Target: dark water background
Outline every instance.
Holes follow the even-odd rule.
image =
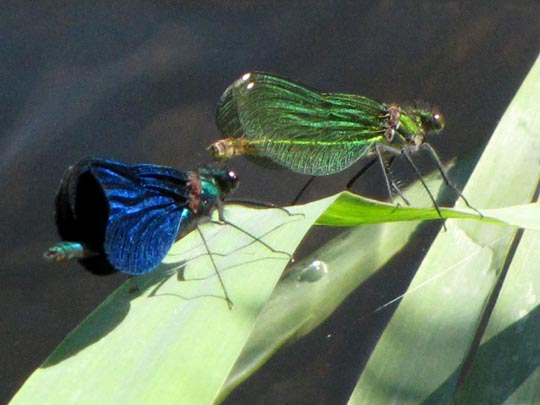
[[[507,2],[415,1],[253,1],[115,2],[20,2],[0,5],[0,121],[1,243],[0,278],[0,403],[4,403],[74,327],[126,278],[120,275],[100,279],[85,272],[75,263],[58,267],[41,261],[43,250],[58,240],[53,222],[53,200],[61,175],[70,164],[85,156],[108,157],[133,163],[152,162],[186,169],[210,162],[204,148],[219,137],[214,124],[215,103],[225,87],[247,70],[260,70],[277,73],[323,90],[359,93],[384,101],[428,100],[442,109],[448,122],[443,135],[431,141],[444,161],[480,151],[540,50],[540,4],[536,1]],[[387,296],[395,293],[384,289],[388,279],[375,280],[370,287],[350,298],[318,331],[280,354],[229,399],[228,403],[342,403],[347,399],[358,376],[357,361],[350,362],[352,348],[368,353],[378,328],[386,319],[382,313],[358,323],[365,295]],[[289,202],[307,178],[296,174],[257,167],[243,158],[230,163],[241,173],[242,185],[236,196],[281,204]],[[434,232],[427,227],[411,250],[385,267],[385,273],[399,285],[399,268],[418,263]],[[304,199],[309,200],[339,191],[352,173],[348,172],[318,180]],[[371,196],[385,196],[380,177],[363,178],[357,190]],[[310,247],[318,244],[317,234],[311,238]]]

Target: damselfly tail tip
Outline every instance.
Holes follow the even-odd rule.
[[[210,153],[210,154],[214,160],[219,161],[222,159],[223,153],[222,141],[218,141],[213,143],[205,149]]]
[[[53,262],[61,262],[66,260],[66,256],[63,251],[59,250],[57,246],[53,246],[49,248],[43,253],[43,257],[46,261]]]
[[[65,242],[60,242],[55,245],[51,247],[43,254],[43,258],[48,261],[57,262],[62,262],[73,259],[80,259],[97,255],[97,253],[88,250],[81,244],[77,242],[73,242],[63,241]]]

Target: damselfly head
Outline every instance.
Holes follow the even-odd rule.
[[[445,120],[443,115],[439,112],[436,112],[431,115],[431,123],[433,131],[439,131],[443,129],[445,124]]]
[[[443,115],[439,112],[433,112],[428,115],[422,116],[422,123],[426,133],[431,132],[437,132],[443,129],[445,124],[445,120]]]
[[[217,183],[220,190],[223,194],[227,194],[233,192],[238,188],[239,184],[239,177],[237,172],[233,170],[222,170],[214,172],[214,177]]]

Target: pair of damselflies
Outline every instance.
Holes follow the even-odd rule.
[[[470,206],[467,200],[449,180],[435,151],[425,140],[426,133],[441,131],[445,123],[442,115],[415,108],[405,109],[394,103],[384,104],[362,96],[337,93],[322,93],[279,77],[262,73],[247,73],[228,87],[220,99],[217,114],[217,126],[225,137],[208,147],[215,160],[222,161],[241,155],[270,160],[294,171],[314,176],[329,175],[343,170],[368,154],[374,154],[383,168],[387,190],[391,198],[395,192],[408,203],[390,173],[383,155],[403,156],[418,176],[438,213],[442,216],[436,201],[412,159],[414,152],[426,150],[435,163],[445,182]],[[48,259],[59,261],[74,258],[90,271],[101,274],[117,271],[133,275],[146,274],[158,266],[174,242],[197,228],[201,222],[209,221],[213,211],[217,210],[221,223],[228,223],[223,216],[223,198],[238,186],[238,178],[235,172],[213,169],[202,169],[184,172],[171,168],[153,165],[130,165],[106,159],[86,159],[77,163],[66,172],[56,198],[56,222],[62,241],[44,253]],[[201,233],[228,305],[232,305],[216,265]]]

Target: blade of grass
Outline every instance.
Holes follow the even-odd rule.
[[[61,404],[70,403],[85,404],[212,403],[240,352],[262,307],[268,299],[290,257],[281,253],[272,253],[268,248],[230,227],[206,223],[202,228],[211,248],[215,247],[226,256],[214,255],[229,295],[236,305],[236,310],[229,310],[223,298],[223,292],[206,255],[200,256],[202,246],[197,234],[193,232],[174,246],[165,265],[144,277],[132,278],[101,305],[64,341],[29,379],[12,400],[11,404]],[[282,210],[257,210],[232,206],[226,208],[226,217],[232,222],[258,236],[264,235],[263,240],[274,248],[292,253],[316,218],[334,199],[328,198],[313,206],[314,215],[290,216]],[[203,280],[178,282],[174,277],[170,278],[150,297],[154,284],[170,272],[171,263],[177,263],[186,278],[197,276]],[[229,250],[236,254],[227,254]]]
[[[117,394],[135,403],[151,400],[168,401],[197,400],[208,402],[215,398],[246,340],[261,308],[267,300],[288,259],[286,255],[275,253],[246,234],[227,226],[211,225],[203,229],[207,243],[214,248],[213,254],[229,294],[237,306],[237,310],[228,312],[220,285],[197,233],[193,233],[174,246],[162,267],[144,277],[134,278],[110,297],[73,332],[32,376],[11,403],[34,403],[38,397],[41,403],[56,403],[68,401],[112,403],[118,400]],[[303,206],[289,208],[290,213],[301,212],[301,216],[289,215],[283,210],[255,210],[237,206],[227,206],[227,217],[239,227],[260,238],[275,249],[292,252],[315,219],[328,210],[327,221],[334,217],[342,224],[345,217],[354,225],[358,215],[384,222],[395,220],[395,207],[356,197],[345,193]],[[411,232],[417,224],[411,222],[373,231],[384,241],[390,241],[393,246],[366,268],[367,272],[354,274],[354,260],[349,261],[349,273],[334,273],[323,283],[317,285],[318,293],[305,289],[312,300],[300,299],[297,305],[281,305],[278,298],[268,311],[286,316],[285,328],[278,327],[274,315],[270,315],[273,331],[283,335],[270,334],[275,340],[260,358],[264,359],[292,337],[305,334],[319,324],[363,280],[390,257],[406,240],[403,232]],[[367,235],[372,243],[378,239],[361,229],[348,238],[348,242],[321,253],[321,257],[330,256],[333,268],[342,266],[347,243],[356,243]],[[415,221],[418,217],[439,219],[433,209],[399,208],[401,220]],[[294,325],[289,321],[304,315],[306,309],[318,310],[318,314]],[[492,219],[446,209],[447,214],[487,221]],[[331,291],[336,292],[331,299],[320,299],[327,303],[324,308],[317,308],[317,299]],[[285,301],[294,302],[288,295],[295,284],[294,279],[292,283],[284,282]],[[173,270],[180,271],[185,281],[179,282],[169,277]],[[400,242],[390,238],[390,234],[399,235]],[[390,247],[383,243],[377,248]],[[369,250],[370,256],[377,247]],[[334,216],[339,211],[344,216]]]
[[[383,334],[359,380],[349,403],[451,403],[454,399],[461,375],[466,375],[463,364],[475,348],[477,336],[482,334],[483,319],[490,314],[485,312],[489,300],[496,289],[514,240],[516,230],[477,222],[451,220],[447,222],[448,231],[439,235],[426,256],[410,288],[421,285],[435,273],[450,269],[446,276],[406,296]],[[529,203],[534,194],[540,178],[540,166],[538,162],[540,142],[536,129],[540,124],[540,116],[535,112],[540,100],[540,58],[532,69],[500,122],[464,191],[473,205],[496,208]],[[484,373],[490,373],[492,369],[484,369]],[[540,302],[535,298],[534,306]]]
[[[295,264],[276,288],[271,299],[262,312],[247,343],[220,394],[221,401],[239,384],[255,372],[281,347],[294,341],[310,332],[325,320],[341,303],[347,296],[372,275],[407,244],[418,223],[412,220],[419,217],[439,220],[437,212],[431,209],[400,207],[402,222],[394,223],[396,207],[349,193],[342,193],[316,222],[322,224],[342,226],[347,225],[382,223],[358,228],[339,236],[326,244],[300,263]],[[446,215],[502,224],[500,220],[517,225],[525,225],[540,231],[540,205],[532,204],[496,210],[485,210],[487,214],[483,219],[476,214],[443,208]],[[304,270],[314,261],[323,261],[329,270],[321,279],[305,281]],[[439,176],[425,177],[431,190],[437,193],[441,183]],[[416,184],[405,191],[408,195],[421,196],[422,184]],[[413,206],[421,202],[412,200]]]
[[[525,231],[520,241],[519,246],[513,258],[501,291],[478,350],[474,356],[471,369],[464,379],[464,384],[460,388],[457,399],[458,403],[498,403],[527,404],[538,403],[540,396],[538,389],[540,382],[540,352],[538,341],[540,334],[540,309],[538,296],[540,295],[540,279],[537,272],[540,260],[540,232]]]
[[[342,192],[338,198],[317,220],[316,225],[343,226],[350,226],[405,221],[440,220],[439,213],[431,208],[419,208],[415,206],[400,207],[390,204],[370,199],[348,192]],[[457,209],[440,207],[440,211],[443,217],[449,219],[468,219],[501,225],[505,224],[527,229],[540,230],[540,204],[532,203],[492,209],[484,208],[480,209],[482,216],[470,209]]]
[[[387,211],[388,204],[381,203],[386,213],[386,222],[358,227],[338,236],[327,243],[300,263],[294,264],[275,289],[271,299],[262,311],[246,344],[220,394],[219,402],[226,398],[232,390],[256,371],[276,352],[282,347],[309,333],[324,321],[343,301],[353,291],[371,276],[405,246],[419,223],[411,220],[403,222],[388,223],[388,218],[392,216],[396,206]],[[348,221],[355,222],[360,218],[380,217],[378,213],[377,202],[343,192],[333,205],[318,219],[318,223],[334,224],[343,224]],[[323,262],[327,270],[327,274],[315,274],[315,280],[306,277],[306,267],[316,261]],[[431,175],[425,179],[433,191],[437,192],[441,184],[441,178],[436,175]],[[416,191],[423,190],[421,184],[416,184],[406,189],[408,195],[411,190],[413,204],[422,199]]]

